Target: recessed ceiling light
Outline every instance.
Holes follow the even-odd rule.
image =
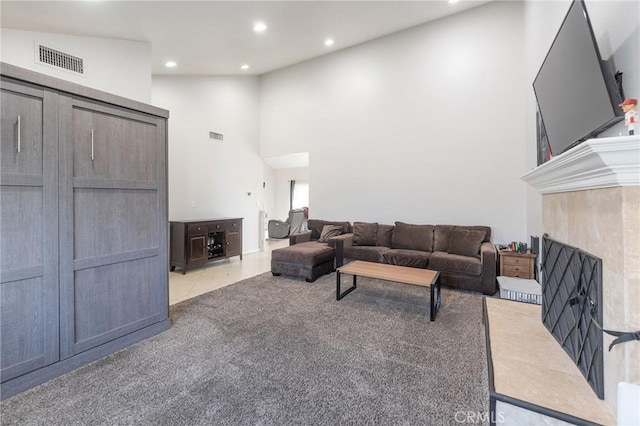
[[[334,40],[330,38],[329,38],[327,39],[326,39],[324,43],[326,47],[327,46],[332,46],[334,44]]]
[[[241,67],[242,70],[248,70],[250,68],[249,65],[245,64],[244,63]]]
[[[267,28],[266,24],[262,22],[257,22],[256,24],[255,22],[253,29],[254,31],[259,33],[264,32]]]
[[[174,61],[167,61],[165,64],[166,67],[171,68],[178,66],[176,65],[178,64]]]
[[[453,4],[453,3],[457,3],[459,1],[457,0],[448,0],[448,3]]]

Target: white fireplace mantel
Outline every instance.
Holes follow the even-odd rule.
[[[520,178],[536,188],[540,193],[545,194],[593,189],[623,186],[640,186],[640,135],[590,139],[559,155],[547,162],[524,174]]]

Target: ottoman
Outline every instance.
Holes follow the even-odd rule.
[[[335,270],[334,264],[335,252],[334,248],[322,243],[314,242],[305,242],[282,248],[273,250],[271,256],[271,271],[274,276],[278,276],[282,274],[303,278],[308,282],[312,282],[322,275],[327,274]]]

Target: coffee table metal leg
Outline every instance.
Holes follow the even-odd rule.
[[[336,273],[336,300],[341,300],[341,299],[352,291],[356,289],[357,285],[357,276],[353,274],[353,285],[342,293],[340,291],[341,280],[341,276],[339,270],[337,270]]]
[[[436,282],[430,285],[430,320],[435,321],[436,315],[441,303],[441,292],[440,277],[436,278]]]

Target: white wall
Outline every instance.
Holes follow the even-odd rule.
[[[640,24],[640,3],[631,1],[596,1],[586,0],[586,6],[603,60],[611,60],[617,70],[624,71],[623,84],[626,96],[640,98]],[[532,85],[538,71],[571,4],[571,0],[559,0],[557,1],[526,1],[525,6],[525,17],[526,87],[526,168],[523,173],[537,166],[535,119],[536,103]],[[534,188],[527,186],[527,234],[542,235],[542,217],[541,196]],[[602,134],[604,136],[626,134],[626,128],[623,121]]]
[[[169,220],[203,219],[221,217],[243,217],[243,249],[245,253],[258,250],[258,211],[266,207],[262,185],[266,176],[263,169],[263,163],[259,154],[258,127],[258,79],[254,77],[193,77],[153,76],[152,99],[153,104],[170,110],[169,131]],[[210,131],[224,134],[224,142],[208,139]]]
[[[261,155],[272,156],[304,151],[310,151],[310,201],[313,218],[391,222],[396,220],[417,223],[481,224],[493,227],[495,242],[526,238],[525,184],[518,179],[525,166],[525,91],[523,42],[523,4],[497,2],[262,76],[260,90],[261,101],[260,118]]]
[[[44,74],[146,103],[150,103],[151,97],[151,44],[144,42],[78,36],[7,29],[3,28],[0,32],[1,45],[0,61]],[[57,68],[37,63],[35,50],[36,42],[84,59],[86,75],[82,76]]]

